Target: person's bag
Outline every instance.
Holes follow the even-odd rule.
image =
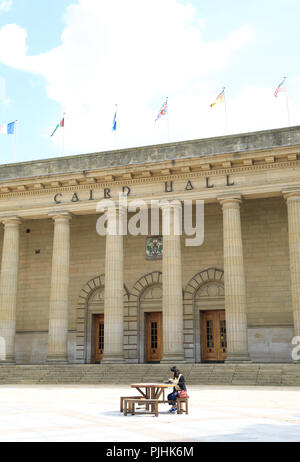
[[[187,392],[188,391],[183,390],[179,390],[181,391],[178,391],[178,398],[189,398],[189,396]]]

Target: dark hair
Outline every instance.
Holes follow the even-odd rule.
[[[173,373],[174,371],[174,377],[177,378],[179,377],[180,371],[176,368],[178,367],[174,366],[170,369]]]

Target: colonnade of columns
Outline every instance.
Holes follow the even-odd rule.
[[[222,207],[223,215],[224,272],[227,343],[227,362],[249,361],[247,331],[245,273],[244,268],[240,210],[241,196],[223,196],[218,199]],[[163,362],[184,362],[183,333],[183,308],[180,235],[176,231],[180,225],[181,215],[174,204],[161,205],[163,222],[163,312]],[[53,252],[49,312],[48,362],[67,362],[68,306],[69,277],[70,229],[71,214],[67,212],[56,212],[51,215],[54,222]],[[21,220],[17,215],[0,219],[4,225],[4,233],[0,279],[0,362],[14,363],[15,359],[16,310],[18,287],[19,247],[19,232]],[[118,232],[114,235],[108,234],[106,238],[104,324],[104,336],[105,340],[103,362],[124,362],[123,347],[123,305],[124,283],[123,268],[124,264],[123,249],[123,233]],[[291,284],[295,335],[300,335],[300,190],[285,194],[288,212]],[[121,206],[116,209],[107,209],[107,225],[117,228],[124,225],[124,211]],[[165,224],[169,225],[169,233],[164,233]]]

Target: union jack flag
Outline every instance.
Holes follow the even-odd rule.
[[[274,96],[277,97],[279,92],[281,91],[285,91],[287,89],[284,86],[284,85],[286,78],[285,76],[283,80],[280,84],[279,84],[274,93]]]
[[[163,114],[164,116],[167,112],[168,106],[168,97],[167,97],[165,102],[163,104],[155,120],[155,123]]]

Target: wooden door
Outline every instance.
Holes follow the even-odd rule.
[[[219,361],[225,361],[226,357],[227,344],[226,335],[226,331],[225,310],[213,310],[211,311],[207,311],[201,312],[201,319],[202,347],[202,361],[210,361],[214,362]]]
[[[98,363],[102,360],[104,348],[104,317],[103,313],[98,315],[94,315],[94,320],[93,318],[94,324],[94,363]]]
[[[147,339],[146,346],[146,362],[159,362],[162,357],[162,312],[154,312],[152,313],[147,313],[146,324],[147,328],[147,332],[146,339]]]

